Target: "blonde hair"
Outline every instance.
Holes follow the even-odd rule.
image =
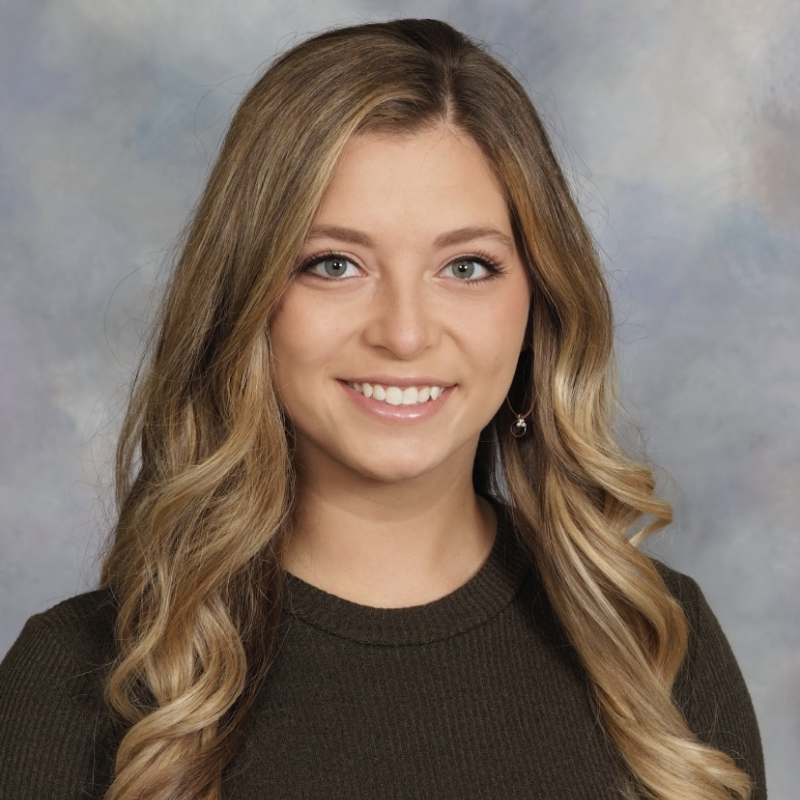
[[[479,445],[474,474],[476,489],[508,496],[516,525],[542,577],[551,603],[585,668],[600,721],[630,768],[639,792],[660,800],[747,798],[750,782],[727,755],[698,742],[671,699],[671,688],[686,651],[687,623],[652,562],[637,550],[630,533],[642,518],[651,518],[634,540],[669,522],[670,507],[655,497],[651,470],[628,459],[611,437],[615,413],[611,306],[596,253],[532,103],[512,75],[480,47],[441,21],[402,20],[330,31],[302,43],[279,58],[248,93],[237,110],[185,237],[164,301],[151,358],[138,379],[116,454],[119,518],[103,568],[102,583],[112,589],[120,607],[116,628],[119,656],[107,684],[108,703],[130,725],[117,754],[115,777],[106,800],[141,798],[219,799],[222,771],[241,742],[244,725],[275,654],[285,583],[281,555],[292,504],[293,464],[273,381],[267,324],[289,280],[318,206],[348,139],[368,129],[410,133],[443,121],[474,138],[506,189],[511,220],[532,281],[531,347],[521,358],[510,392],[515,409],[533,404],[531,434],[519,440],[510,435],[511,411],[501,406]]]

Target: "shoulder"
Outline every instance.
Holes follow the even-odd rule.
[[[653,560],[670,594],[679,602],[686,618],[688,629],[687,651],[675,685],[676,698],[684,708],[685,712],[690,711],[693,703],[697,701],[697,689],[709,671],[724,688],[729,684],[737,690],[746,691],[738,666],[729,643],[717,619],[698,584],[694,579],[673,569],[658,561]]]
[[[670,594],[680,604],[689,627],[689,649],[691,654],[692,648],[699,643],[698,637],[706,638],[710,635],[723,636],[722,630],[699,585],[693,578],[670,567],[656,559],[652,559]]]
[[[670,593],[681,605],[691,626],[693,622],[700,622],[702,617],[713,614],[708,603],[705,598],[699,585],[693,578],[670,567],[656,559],[651,559],[656,567]]]
[[[675,570],[658,561],[653,560],[669,592],[681,604],[688,626],[688,637],[687,652],[676,685],[676,691],[688,696],[684,700],[697,699],[693,690],[706,671],[713,673],[716,681],[721,683],[724,689],[728,684],[737,690],[747,691],[732,650],[719,622],[697,582],[689,576]]]
[[[109,668],[115,657],[114,635],[115,605],[110,591],[102,590],[77,596],[30,618],[0,666],[0,771],[4,776],[4,784],[18,793],[10,796],[43,796],[76,797],[93,796],[96,787],[106,785],[117,737],[111,714],[104,701],[104,687]]]
[[[76,677],[73,668],[78,667],[82,676],[105,667],[115,659],[114,628],[116,608],[111,590],[103,589],[75,596],[58,604],[47,611],[32,616],[27,622],[3,663],[4,669],[9,658],[13,662],[19,660],[20,655],[25,654],[31,666],[35,664],[61,672],[64,678]]]
[[[696,597],[696,593],[700,591],[699,586],[693,578],[670,567],[654,557],[652,560],[670,592],[674,596],[681,602],[682,596],[687,597]]]
[[[695,580],[654,560],[670,594],[681,604],[689,627],[687,651],[673,688],[673,697],[695,735],[703,742],[728,753],[750,776],[754,783],[753,800],[765,797],[765,776],[761,740],[752,700],[731,647],[716,617]]]
[[[116,605],[113,594],[110,589],[100,589],[71,597],[45,611],[31,617],[23,630],[23,634],[28,631],[42,635],[49,635],[65,642],[70,642],[73,647],[90,649],[107,646],[113,642],[113,631],[116,618]]]

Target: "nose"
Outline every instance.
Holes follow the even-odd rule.
[[[374,295],[369,320],[364,333],[366,341],[370,346],[383,349],[398,359],[409,360],[417,356],[433,344],[437,335],[438,327],[435,311],[435,299],[429,297],[419,276],[392,276],[382,280]]]

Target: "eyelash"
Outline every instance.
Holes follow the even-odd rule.
[[[507,272],[498,262],[484,251],[475,251],[470,253],[464,254],[450,261],[445,268],[449,267],[458,262],[465,261],[473,261],[481,265],[487,270],[488,274],[481,278],[473,280],[463,280],[458,282],[470,285],[479,284],[493,280]]]
[[[357,266],[356,262],[351,258],[339,252],[330,250],[311,256],[300,263],[296,270],[296,274],[308,272],[315,266],[329,259],[339,259],[350,263]],[[337,280],[334,278],[326,278],[321,275],[316,275],[324,280]]]
[[[479,284],[493,280],[506,272],[496,260],[483,251],[477,251],[464,254],[448,262],[444,269],[458,262],[465,261],[473,261],[484,267],[488,273],[484,277],[472,280],[466,279],[462,280],[454,279],[464,284]],[[328,259],[340,259],[358,266],[354,260],[343,254],[332,250],[329,250],[309,257],[301,262],[296,271],[296,274],[311,272],[312,268]],[[324,280],[338,280],[335,278],[326,278],[321,275],[316,275]]]

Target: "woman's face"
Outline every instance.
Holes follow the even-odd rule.
[[[287,290],[270,324],[277,390],[285,410],[295,425],[298,472],[323,482],[344,470],[382,483],[425,477],[447,480],[471,471],[479,435],[504,401],[524,342],[530,295],[527,273],[517,250],[502,188],[474,141],[443,126],[413,135],[366,134],[354,138],[346,147],[337,172],[319,208],[302,255],[302,267]]]

